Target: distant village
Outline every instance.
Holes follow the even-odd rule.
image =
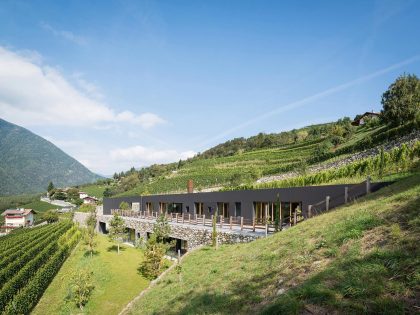
[[[49,183],[46,195],[40,197],[40,201],[48,203],[52,205],[52,210],[58,216],[59,213],[71,212],[77,208],[82,208],[86,205],[95,206],[102,202],[101,200],[85,192],[73,187],[62,188],[55,188],[52,182]],[[16,228],[27,227],[32,227],[39,224],[43,224],[47,219],[47,218],[36,220],[35,215],[40,215],[45,214],[33,209],[21,208],[15,209],[6,209],[1,215],[4,220],[4,224],[0,224],[0,236],[7,234]]]

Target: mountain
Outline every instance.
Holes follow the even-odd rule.
[[[41,192],[45,190],[49,182],[52,181],[56,187],[63,187],[76,185],[95,181],[101,177],[93,173],[76,160],[48,141],[24,128],[0,119],[0,195],[9,195],[27,193]]]

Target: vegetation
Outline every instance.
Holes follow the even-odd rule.
[[[94,288],[92,281],[93,272],[88,270],[79,270],[74,272],[71,279],[70,284],[70,295],[67,299],[74,301],[77,307],[82,311],[84,307],[88,302]]]
[[[42,215],[42,219],[46,221],[48,222],[46,223],[53,223],[58,221],[59,219],[58,213],[57,212],[53,210],[49,210]]]
[[[178,281],[179,276],[175,270],[168,273],[161,281],[134,304],[129,314],[196,314],[198,309],[202,314],[287,314],[310,313],[345,314],[394,314],[417,313],[416,300],[420,283],[418,273],[420,266],[418,241],[420,228],[419,214],[420,204],[420,174],[417,173],[353,203],[301,223],[284,231],[248,244],[223,245],[216,251],[205,248],[192,253],[182,260],[182,282]]]
[[[156,278],[161,272],[165,264],[164,256],[171,246],[173,244],[164,241],[169,237],[170,231],[170,227],[167,220],[166,216],[162,214],[157,219],[153,229],[153,234],[151,234],[144,247],[144,259],[141,264],[139,269],[145,278],[153,280],[152,279]]]
[[[412,147],[408,147],[404,144],[400,148],[396,148],[389,152],[383,152],[378,156],[368,158],[348,164],[342,167],[320,172],[314,174],[301,176],[296,177],[279,181],[274,181],[269,183],[257,184],[249,186],[245,186],[225,188],[225,190],[238,189],[249,189],[272,188],[290,187],[325,184],[339,179],[356,178],[363,178],[374,175],[381,179],[384,174],[389,174],[396,171],[404,171],[411,167],[416,167],[420,154],[420,141],[417,141]]]
[[[395,81],[382,96],[383,111],[382,112],[382,119],[387,123],[391,125],[402,125],[408,121],[412,121],[420,111],[420,80],[414,75],[406,75],[404,74]]]
[[[80,309],[71,297],[72,277],[75,272],[82,270],[86,270],[93,271],[90,281],[94,288],[91,292],[88,302],[83,306],[83,313],[88,314],[118,314],[126,304],[147,287],[149,282],[139,274],[138,269],[139,261],[143,256],[142,251],[128,246],[121,249],[120,256],[116,255],[116,247],[106,236],[98,234],[97,237],[97,246],[94,254],[92,258],[84,246],[78,246],[73,252],[64,264],[42,297],[38,304],[31,313],[35,315],[58,314],[68,315],[81,313]]]
[[[96,240],[96,228],[97,222],[96,211],[94,210],[90,212],[90,214],[86,220],[86,228],[84,232],[84,239],[85,243],[87,246],[90,253],[91,257],[93,256],[94,250],[97,245]]]
[[[4,239],[0,239],[0,247],[1,251],[0,262],[0,310],[2,310],[2,314],[27,314],[33,308],[67,257],[71,250],[76,244],[79,238],[79,231],[68,221],[63,222],[32,229],[25,229]]]
[[[124,220],[116,213],[114,213],[114,215],[110,222],[109,235],[110,240],[117,242],[117,250],[118,256],[120,253],[120,243],[122,242],[123,238],[126,234],[124,223]]]
[[[81,164],[72,158],[48,141],[23,128],[0,119],[0,148],[2,155],[0,162],[0,196],[41,192],[45,190],[51,181],[57,186],[63,187],[92,182],[100,178],[98,175],[94,174]]]

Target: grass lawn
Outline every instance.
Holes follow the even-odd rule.
[[[81,242],[65,263],[46,291],[38,304],[32,313],[41,315],[50,314],[78,314],[82,312],[72,303],[64,301],[67,295],[69,283],[69,278],[71,273],[81,268],[88,268],[94,272],[93,279],[95,287],[89,302],[84,309],[84,314],[118,314],[125,306],[132,299],[148,286],[149,282],[137,273],[137,269],[143,257],[140,250],[124,245],[118,256],[115,247],[104,235],[98,235],[98,241],[97,254],[91,258],[86,252],[85,246]]]
[[[394,184],[355,202],[301,223],[285,231],[248,244],[224,245],[217,250],[207,247],[192,253],[182,261],[181,279],[175,271],[169,272],[160,282],[135,303],[129,314],[323,314],[414,314],[418,312],[418,298],[420,294],[420,248],[417,243],[420,238],[420,175],[416,174],[399,180]]]

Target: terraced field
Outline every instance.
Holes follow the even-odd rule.
[[[250,184],[260,177],[275,174],[279,174],[293,170],[297,168],[301,161],[309,161],[313,157],[317,146],[325,139],[321,138],[316,140],[306,141],[295,144],[290,144],[274,148],[257,150],[239,153],[231,156],[205,159],[195,159],[188,161],[178,170],[166,175],[154,179],[146,184],[141,184],[130,190],[120,194],[120,196],[141,194],[147,193],[152,194],[174,192],[182,192],[186,190],[186,184],[189,179],[193,179],[194,183],[195,189],[199,190],[210,187],[219,187],[229,185],[235,176],[241,176],[243,183]],[[334,150],[339,150],[350,146],[380,130],[382,128],[359,128],[350,140],[338,146]],[[341,155],[332,157],[323,163],[329,162],[346,155],[346,152]]]

